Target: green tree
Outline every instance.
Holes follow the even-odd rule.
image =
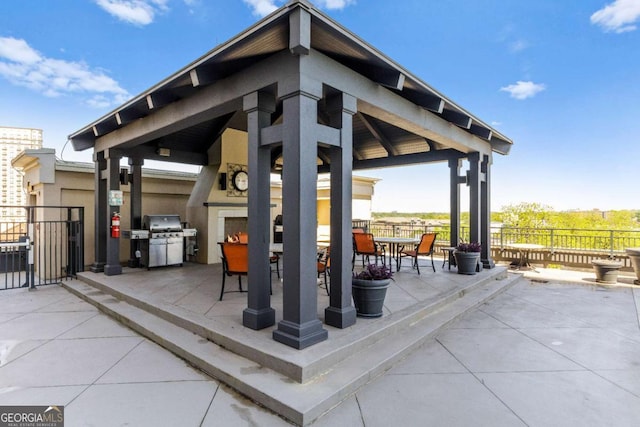
[[[504,226],[522,228],[532,228],[551,227],[551,220],[553,216],[553,208],[547,205],[533,202],[521,202],[523,203],[509,205],[502,208],[501,218]]]

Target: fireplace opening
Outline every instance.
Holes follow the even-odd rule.
[[[224,236],[233,236],[239,233],[248,233],[248,217],[226,217],[224,220]]]

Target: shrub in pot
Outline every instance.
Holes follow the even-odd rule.
[[[356,311],[358,317],[379,317],[383,315],[382,310],[387,289],[392,279],[393,274],[390,268],[373,264],[368,264],[363,270],[353,275],[352,282],[352,295]]]
[[[456,248],[454,255],[458,271],[459,274],[472,275],[476,274],[480,257],[481,247],[480,243],[474,242],[461,242]]]

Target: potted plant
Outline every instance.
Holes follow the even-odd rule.
[[[383,265],[379,266],[375,264],[368,264],[363,270],[358,273],[354,273],[352,280],[352,295],[356,311],[358,317],[381,317],[385,296],[393,274],[390,268]]]
[[[461,242],[456,248],[454,252],[454,256],[457,266],[459,274],[472,275],[476,274],[477,268],[479,261],[481,248],[481,244],[477,242]]]

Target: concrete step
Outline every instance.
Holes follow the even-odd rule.
[[[377,319],[359,320],[356,333],[343,330],[332,333],[330,342],[323,342],[302,351],[285,348],[271,339],[271,332],[268,330],[261,336],[244,328],[230,327],[175,305],[154,300],[145,295],[126,293],[113,286],[100,275],[79,273],[79,278],[106,293],[199,335],[235,353],[283,374],[295,381],[304,383],[332,369],[334,365],[378,341],[401,330],[405,325],[411,324],[442,306],[454,301],[474,289],[494,280],[507,276],[506,268],[500,267],[477,275],[463,287],[453,288],[447,292],[421,301],[405,309],[389,314]],[[264,339],[256,341],[256,337]]]
[[[390,368],[467,311],[485,302],[522,279],[520,275],[504,275],[497,279],[485,280],[440,301],[425,304],[425,308],[400,314],[394,319],[387,319],[388,324],[381,333],[363,333],[361,339],[351,345],[337,346],[338,350],[326,356],[323,361],[315,361],[319,374],[312,376],[304,383],[298,382],[273,369],[215,343],[201,335],[157,315],[157,310],[148,311],[88,284],[78,281],[64,282],[65,287],[131,328],[166,348],[208,374],[232,387],[251,399],[299,425],[307,425],[354,393],[361,387]]]

